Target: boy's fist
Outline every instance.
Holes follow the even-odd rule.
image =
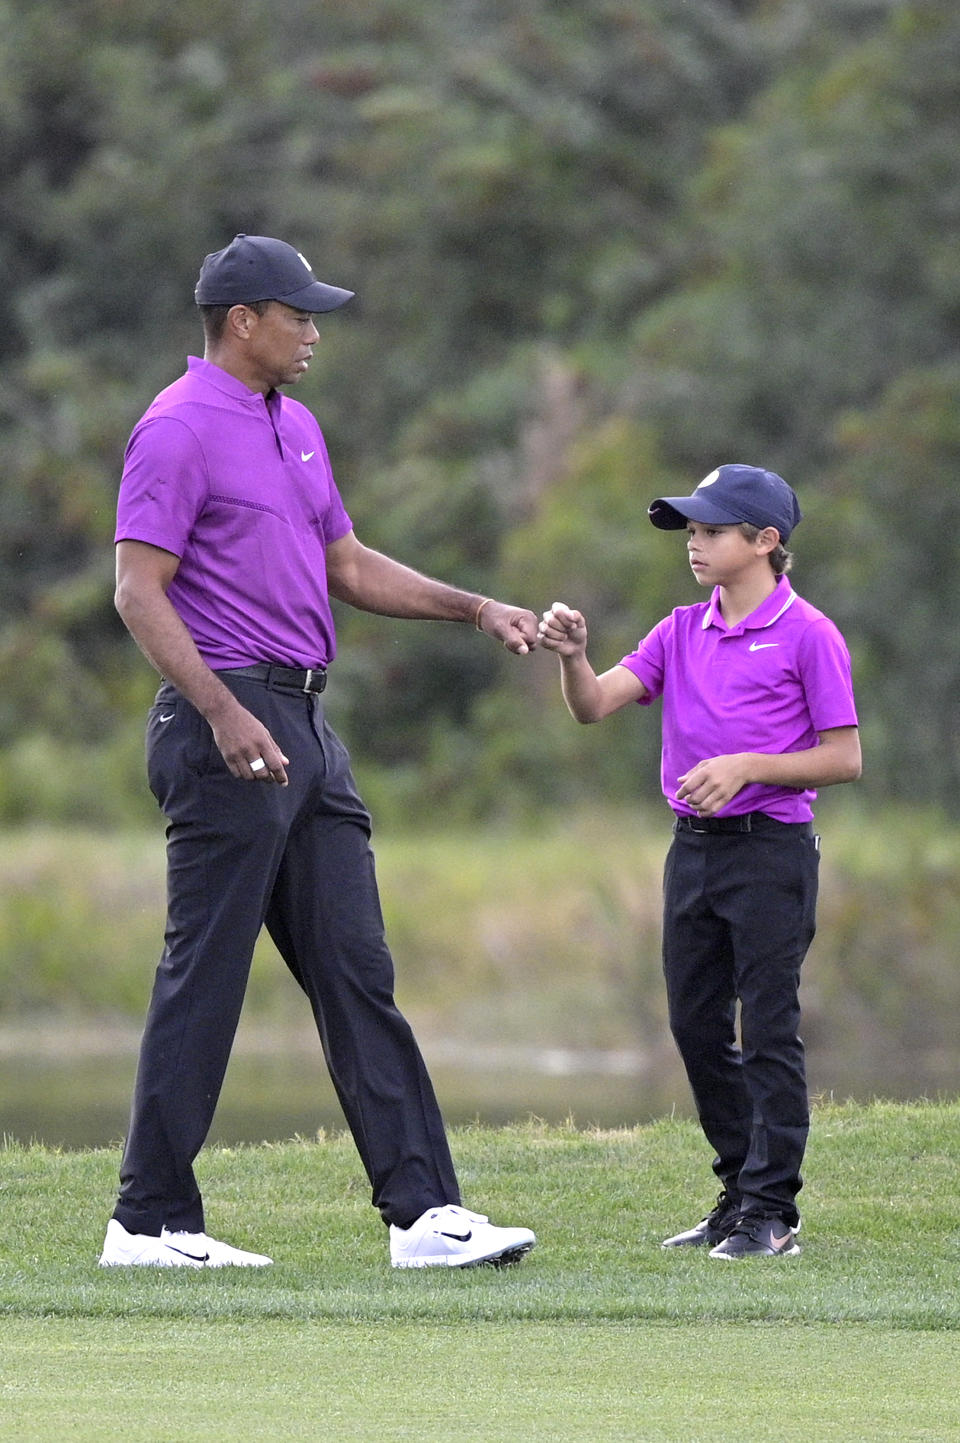
[[[585,619],[579,611],[572,609],[562,602],[555,602],[543,615],[538,627],[538,636],[541,645],[548,649],[570,653],[584,646],[586,642],[587,632]]]

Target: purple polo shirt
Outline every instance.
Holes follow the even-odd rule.
[[[678,608],[656,626],[620,664],[632,671],[648,690],[641,705],[663,696],[662,788],[671,808],[683,815],[693,815],[692,808],[677,800],[677,779],[703,759],[742,752],[781,754],[816,747],[819,731],[857,725],[848,651],[839,630],[828,618],[793,591],[785,575],[780,577],[773,593],[738,626],[727,628],[719,609],[719,588],[709,602]],[[750,783],[719,814],[732,816],[759,810],[785,823],[811,820],[815,792]]]
[[[116,541],[136,539],[179,556],[180,565],[167,594],[208,664],[216,670],[266,661],[297,667],[327,665],[336,652],[335,631],[327,592],[326,547],[349,532],[352,526],[334,481],[324,440],[315,418],[302,404],[276,391],[265,398],[210,362],[190,356],[186,373],[158,395],[133,430],[126,452],[119,496]]]

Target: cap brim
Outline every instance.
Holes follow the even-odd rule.
[[[302,289],[283,296],[272,297],[283,304],[313,313],[333,311],[350,301],[355,296],[354,292],[316,281]]]
[[[653,526],[666,530],[683,530],[688,520],[717,525],[736,525],[742,523],[743,518],[726,511],[708,501],[705,496],[695,496],[660,498],[652,502],[647,511]]]

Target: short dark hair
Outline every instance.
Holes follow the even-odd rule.
[[[208,343],[216,343],[222,338],[227,316],[233,305],[220,304],[214,305],[199,305],[205,337]],[[260,300],[241,303],[259,316],[263,315],[266,309],[273,302],[266,300]]]
[[[780,541],[769,555],[770,562],[773,570],[776,575],[786,574],[791,569],[793,561],[793,554]],[[747,523],[740,523],[739,529],[748,541],[754,542],[764,528]]]

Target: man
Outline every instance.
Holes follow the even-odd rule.
[[[470,622],[521,656],[537,645],[534,613],[447,586],[364,546],[355,535],[332,476],[323,436],[311,412],[279,391],[305,375],[318,337],[314,316],[342,306],[354,293],[318,282],[303,255],[279,239],[242,235],[203,262],[195,294],[204,323],[205,356],[156,398],[134,430],[126,453],[117,525],[117,608],[135,640],[163,678],[147,727],[149,783],[167,819],[168,913],[165,942],[146,1022],[117,1204],[100,1259],[101,1265],[264,1266],[272,1259],[209,1238],[193,1165],[212,1121],[237,1025],[255,942],[263,924],[309,999],[332,1078],[390,1236],[391,1262],[396,1268],[515,1262],[535,1244],[530,1229],[497,1227],[463,1207],[435,1095],[413,1035],[393,1000],[393,965],[384,934],[369,838],[371,821],[355,789],[346,750],[324,719],[322,694],[336,647],[329,597],[389,616]]]

